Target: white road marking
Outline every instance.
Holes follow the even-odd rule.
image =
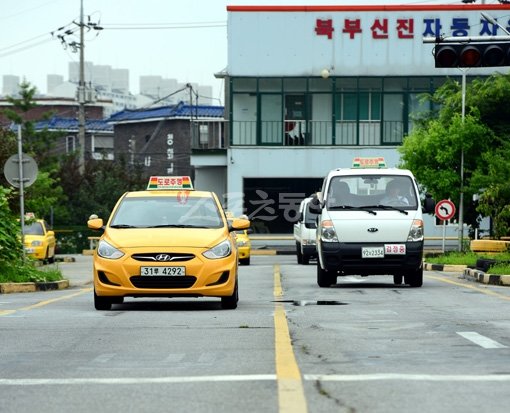
[[[260,374],[256,375],[229,375],[207,376],[186,376],[164,377],[139,377],[83,378],[47,378],[31,379],[27,378],[15,379],[0,379],[0,386],[26,386],[49,385],[120,385],[163,384],[195,383],[206,382],[237,382],[260,381],[276,381],[278,377],[274,374]],[[510,382],[510,374],[478,375],[443,375],[421,374],[380,373],[376,374],[339,375],[304,374],[303,379],[308,381],[353,382],[382,381],[419,381],[442,382]]]
[[[494,375],[442,375],[420,374],[404,374],[383,373],[379,374],[370,374],[348,375],[319,375],[307,374],[304,376],[305,380],[332,381],[357,382],[364,381],[388,380],[419,381],[433,381],[437,382],[468,381],[473,382],[510,381],[510,374]]]
[[[229,382],[252,381],[272,381],[276,380],[276,374],[269,374],[265,375],[262,374],[258,375],[229,375],[207,376],[162,377],[135,377],[127,378],[123,377],[109,378],[60,378],[22,379],[0,379],[0,386],[5,386],[9,385],[20,386],[45,385],[61,385],[108,384],[114,385],[145,384],[161,384],[182,383],[205,382]]]
[[[506,348],[508,347],[498,342],[475,332],[456,332],[461,336],[482,347],[487,349],[502,348]]]

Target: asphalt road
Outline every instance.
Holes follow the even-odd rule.
[[[297,265],[295,255],[252,256],[252,265],[240,268],[240,302],[237,310],[221,310],[218,299],[127,299],[123,305],[114,305],[111,311],[95,311],[92,302],[90,257],[59,265],[71,282],[69,290],[0,295],[0,412],[140,412],[320,412],[508,412],[510,397],[510,288],[484,285],[458,278],[460,274],[426,270],[423,288],[393,286],[391,277],[347,277],[331,288],[321,289],[315,283],[315,265]]]

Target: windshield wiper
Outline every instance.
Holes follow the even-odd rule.
[[[392,210],[397,211],[403,214],[408,215],[408,211],[392,206],[379,204],[377,205],[372,205],[360,207],[361,208],[372,208],[370,209],[377,208],[387,210]]]
[[[137,226],[135,226],[127,224],[113,224],[115,225],[110,225],[110,228],[117,228],[121,229],[128,228],[140,228]]]
[[[336,209],[334,208],[343,209],[356,209],[358,208],[350,205],[332,205],[327,208],[332,209]]]
[[[145,227],[148,228],[208,228],[202,225],[198,225],[180,224],[162,224],[158,225],[154,225]]]

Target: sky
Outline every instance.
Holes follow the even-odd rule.
[[[74,41],[79,42],[78,24],[80,20],[80,5],[83,1],[84,21],[98,24],[104,30],[90,30],[85,33],[84,58],[96,65],[108,65],[115,69],[128,69],[130,73],[130,91],[135,94],[139,92],[139,76],[154,75],[176,79],[181,83],[194,83],[212,86],[214,103],[223,104],[223,81],[214,77],[214,73],[222,71],[227,65],[227,5],[346,5],[379,4],[461,4],[461,0],[409,0],[332,0],[282,0],[276,1],[238,0],[19,0],[0,3],[0,81],[3,85],[3,75],[16,75],[36,86],[40,93],[47,93],[46,74],[60,74],[68,81],[68,62],[78,62],[80,53],[68,45]],[[77,33],[64,35],[64,43],[56,36],[64,34],[66,30]],[[499,3],[494,0],[485,0],[486,4]]]

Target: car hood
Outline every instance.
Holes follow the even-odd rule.
[[[105,233],[103,238],[110,243],[119,248],[154,247],[182,247],[209,248],[214,246],[225,239],[228,235],[226,228],[210,228],[206,229],[200,228],[195,229],[169,228],[153,228],[147,229],[143,228],[131,229],[116,229],[108,228]]]

